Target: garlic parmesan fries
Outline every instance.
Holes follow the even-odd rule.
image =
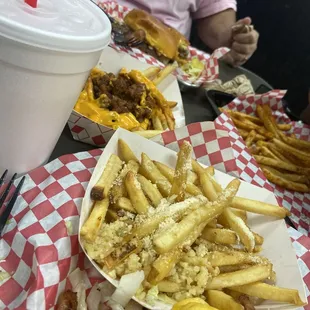
[[[252,231],[247,222],[247,212],[279,218],[283,218],[289,214],[286,210],[278,206],[238,197],[239,179],[234,179],[224,189],[215,181],[213,167],[204,168],[196,161],[191,158],[192,147],[187,141],[183,142],[177,155],[176,165],[175,169],[153,160],[143,152],[140,161],[124,140],[119,140],[119,156],[112,154],[97,183],[93,186],[92,195],[95,205],[80,231],[81,241],[89,256],[110,276],[117,279],[128,273],[144,270],[145,280],[136,294],[136,298],[150,303],[151,297],[156,291],[156,299],[172,303],[186,299],[199,297],[218,309],[244,309],[244,304],[238,296],[242,295],[250,305],[254,297],[288,303],[300,306],[304,304],[297,290],[282,288],[270,285],[270,280],[275,278],[272,263],[259,253],[264,245],[264,238]]]

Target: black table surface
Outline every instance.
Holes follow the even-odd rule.
[[[182,98],[185,112],[186,124],[205,121],[211,121],[214,117],[212,108],[206,99],[204,89],[188,89],[182,93]],[[83,143],[73,140],[69,127],[66,125],[50,158],[52,160],[62,155],[85,151],[94,149],[94,146]],[[268,86],[268,83],[258,76],[251,72],[242,68],[232,68],[224,64],[220,64],[220,79],[224,81],[224,82],[232,79],[239,74],[245,74],[251,81],[254,89],[263,84]]]

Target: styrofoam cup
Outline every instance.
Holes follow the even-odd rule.
[[[0,173],[5,169],[21,174],[29,171],[39,166],[47,161],[67,121],[91,69],[96,65],[103,50],[110,42],[111,25],[105,14],[90,0],[39,0],[37,9],[26,5],[23,0],[0,0]]]

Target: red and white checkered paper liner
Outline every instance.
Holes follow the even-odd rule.
[[[104,280],[94,270],[80,248],[78,242],[78,223],[82,200],[93,170],[102,150],[92,151],[63,156],[46,165],[35,170],[28,174],[23,188],[8,223],[3,232],[3,237],[0,241],[0,268],[12,274],[11,278],[6,280],[0,284],[0,309],[14,309],[18,310],[27,309],[52,309],[56,303],[57,297],[68,285],[67,277],[77,266],[88,271],[88,289],[96,282]],[[206,123],[196,123],[175,131],[163,133],[161,139],[155,139],[175,151],[185,138],[194,145],[194,156],[206,164],[211,164],[225,172],[236,173],[236,164],[232,159],[229,139],[226,132],[214,132],[221,129],[225,126],[232,126],[230,120],[222,117],[223,121],[214,123],[214,130]],[[299,267],[306,286],[310,287],[310,239],[296,230],[289,228],[289,233],[298,258]],[[235,154],[241,146],[234,131],[230,136]],[[243,168],[237,167],[243,177],[248,176]],[[250,183],[260,184],[259,179],[251,178]],[[242,161],[242,156],[249,156],[241,154],[236,160],[239,165]],[[310,303],[310,291],[306,289],[307,298]],[[310,310],[309,305],[303,309]],[[218,165],[224,161],[225,165]],[[72,229],[66,229],[72,225]]]
[[[99,124],[93,121],[82,115],[73,110],[68,121],[68,125],[70,129],[72,135],[75,140],[92,145],[101,147],[105,146],[115,132],[113,129]]]
[[[189,59],[196,57],[201,61],[205,63],[205,68],[198,79],[194,79],[189,75],[179,68],[176,71],[176,76],[178,80],[194,86],[200,86],[207,82],[213,81],[218,78],[219,74],[219,70],[218,59],[219,59],[229,52],[229,48],[220,48],[215,51],[211,56],[208,54],[195,48],[190,46],[189,49]],[[127,47],[118,45],[111,41],[110,46],[120,52],[124,52],[141,61],[148,64],[160,67],[164,67],[164,64],[159,61],[155,58],[141,51],[140,49],[136,48]],[[108,14],[121,21],[122,21],[130,9],[126,7],[120,5],[113,1],[107,2],[95,1],[97,5],[104,9]]]
[[[242,179],[273,191],[280,205],[288,209],[292,214],[291,219],[298,230],[305,235],[310,236],[310,193],[301,193],[288,190],[267,181],[258,165],[250,153],[238,131],[227,114],[222,114],[217,118],[216,122],[222,124],[229,132],[237,161],[238,170]],[[274,90],[262,95],[250,95],[237,98],[227,106],[227,108],[255,115],[256,104],[269,104],[273,112],[273,114],[279,122],[288,123],[292,123],[293,127],[291,133],[293,133],[300,139],[306,140],[310,141],[310,126],[297,122],[292,122],[283,111],[281,100],[286,92],[281,90]]]

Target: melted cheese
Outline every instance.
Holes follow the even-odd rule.
[[[119,127],[129,130],[131,130],[137,127],[142,127],[143,129],[147,129],[150,120],[145,120],[140,124],[132,113],[124,113],[120,114],[114,111],[110,111],[106,109],[100,108],[98,101],[92,98],[92,91],[87,93],[87,86],[81,93],[79,98],[74,108],[75,111],[90,119],[99,124],[116,129]]]

